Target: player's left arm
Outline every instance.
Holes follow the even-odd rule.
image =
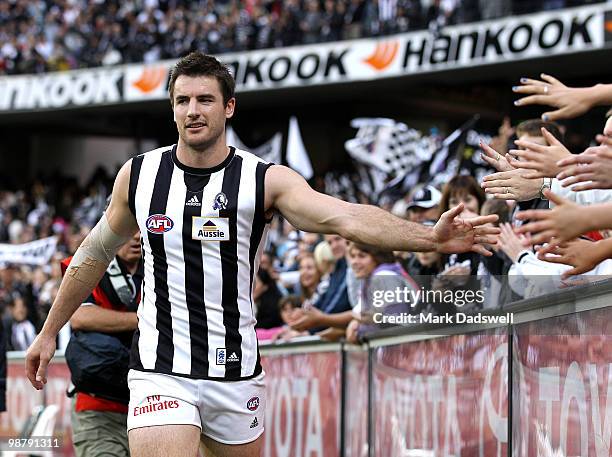
[[[295,227],[304,231],[320,233],[336,233],[348,240],[376,246],[387,250],[457,252],[475,251],[486,255],[490,254],[481,244],[496,244],[498,229],[482,225],[497,220],[497,215],[485,216],[462,220],[457,217],[463,209],[462,204],[444,213],[434,228],[411,222],[394,216],[390,213],[375,206],[349,203],[315,191],[307,183],[300,175],[287,167],[274,165],[266,173],[265,188],[266,210],[276,209]]]

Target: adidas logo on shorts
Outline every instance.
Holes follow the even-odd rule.
[[[239,358],[235,352],[231,352],[233,353],[227,358],[227,362],[239,362]]]
[[[186,203],[185,205],[188,206],[201,206],[201,202],[198,199],[196,195],[193,195]]]
[[[257,418],[256,416],[250,426],[251,429],[257,427],[259,425],[258,422]]]

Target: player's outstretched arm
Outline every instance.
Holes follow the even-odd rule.
[[[499,229],[484,225],[497,221],[497,215],[477,217],[463,220],[458,217],[463,209],[462,205],[453,208],[442,215],[436,226],[432,228],[396,217],[390,213],[374,206],[349,203],[314,191],[302,177],[287,167],[273,165],[266,174],[266,208],[278,210],[293,226],[304,231],[320,233],[336,233],[348,240],[380,247],[387,250],[408,251],[436,251],[445,253],[474,251],[486,255],[491,255],[483,245],[488,244],[496,244]]]
[[[106,212],[84,240],[74,255],[60,286],[58,293],[41,331],[28,350],[26,356],[26,374],[33,386],[40,390],[46,382],[46,368],[55,351],[57,334],[91,292],[103,275],[120,246],[130,239],[137,230],[137,224],[128,207],[128,192],[131,164],[129,160],[121,169],[115,181],[111,202]]]

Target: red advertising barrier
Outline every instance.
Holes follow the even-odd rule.
[[[267,375],[266,414],[264,440],[264,457],[339,457],[339,439],[341,384],[341,351],[299,354],[273,355],[262,357],[262,364]]]
[[[53,455],[70,457],[74,455],[71,438],[70,407],[70,399],[65,395],[70,381],[70,375],[66,364],[62,361],[53,360],[48,368],[48,381],[43,391],[36,391],[25,376],[24,363],[23,359],[12,360],[8,359],[7,375],[7,412],[0,414],[0,436],[5,438],[18,437],[35,407],[44,404],[49,405],[53,404],[58,406],[58,411],[55,417],[54,437],[60,440],[61,448],[53,451]]]
[[[262,363],[266,372],[267,392],[266,427],[264,453],[265,457],[334,457],[339,455],[339,437],[341,382],[341,352],[332,353],[312,353],[262,357]],[[71,401],[66,395],[70,377],[66,362],[55,360],[49,365],[48,380],[43,393],[34,390],[25,375],[23,360],[9,360],[7,384],[7,412],[0,415],[0,437],[18,437],[35,407],[44,404],[56,404],[59,409],[55,419],[54,437],[62,440],[63,446],[52,455],[70,457],[74,455],[71,439],[71,425],[70,421]]]
[[[609,309],[601,309],[514,326],[514,379],[515,391],[521,394],[513,396],[513,447],[519,456],[552,455],[551,450],[561,449],[563,457],[611,456],[612,414],[612,326]]]
[[[368,352],[363,350],[359,351],[351,351],[347,351],[345,360],[346,364],[345,395],[346,401],[345,410],[345,456],[350,457],[368,457],[368,412],[369,408],[368,403]]]
[[[508,454],[508,385],[512,386],[512,456],[608,457],[612,455],[612,326],[609,309],[598,309],[513,326],[512,351],[512,373],[508,372],[508,340],[506,329],[450,336],[373,348],[371,353],[354,348],[345,352],[344,379],[341,350],[325,348],[295,348],[293,353],[269,353],[261,359],[266,372],[267,396],[263,457],[340,457],[341,398],[344,387],[344,456],[349,457],[368,457],[370,450],[376,457],[500,457]],[[19,437],[36,405],[57,405],[53,435],[62,441],[63,447],[52,454],[58,456],[73,456],[70,421],[71,402],[65,393],[69,383],[69,372],[62,359],[55,359],[49,367],[48,382],[43,392],[35,391],[25,376],[23,360],[9,360],[7,386],[7,412],[0,414],[0,437]],[[372,416],[372,429],[368,430],[369,412]]]
[[[374,425],[374,454],[378,457],[403,456],[451,456],[480,457],[505,456],[507,452],[508,408],[507,373],[508,338],[505,334],[477,333],[466,335],[459,335],[377,348],[374,353],[373,367],[374,397],[373,401]]]

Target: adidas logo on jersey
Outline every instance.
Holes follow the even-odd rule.
[[[257,418],[256,416],[250,426],[251,429],[257,427],[259,425],[258,422]]]
[[[231,352],[233,353],[227,358],[227,362],[239,362],[239,358],[235,352]]]
[[[201,206],[201,202],[198,199],[196,195],[194,195],[184,204],[187,206]]]

